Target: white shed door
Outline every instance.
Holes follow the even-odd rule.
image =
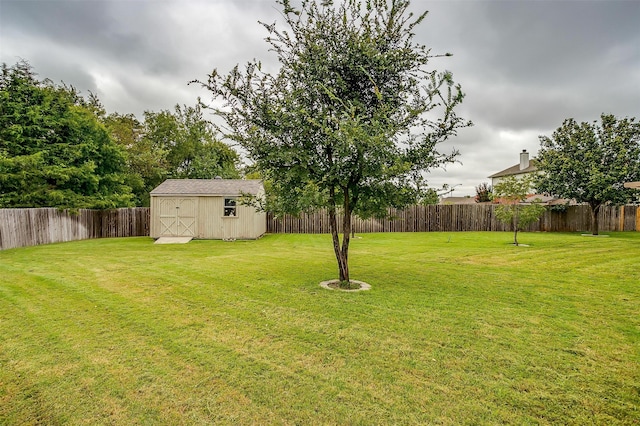
[[[159,216],[160,226],[160,236],[187,236],[196,237],[196,223],[197,199],[193,198],[162,198],[159,203],[160,217]]]

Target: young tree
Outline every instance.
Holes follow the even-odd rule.
[[[125,183],[123,154],[119,148],[110,138],[106,130],[76,91],[71,87],[54,85],[50,80],[39,81],[28,62],[21,62],[11,67],[3,63],[0,78],[0,207],[112,208],[131,205],[131,190]]]
[[[541,147],[537,159],[538,168],[541,172],[537,185],[538,191],[590,204],[592,216],[592,235],[599,235],[598,214],[600,207],[608,203],[621,205],[638,198],[638,191],[624,188],[624,182],[640,180],[640,124],[635,122],[635,118],[618,119],[612,115],[601,114],[601,123],[578,123],[572,119],[567,119],[550,137],[540,136]]]
[[[327,209],[341,285],[349,286],[348,256],[352,214],[363,217],[385,215],[389,206],[400,207],[416,201],[415,177],[432,168],[452,161],[458,153],[441,154],[435,147],[469,123],[456,116],[453,109],[464,99],[460,87],[454,84],[451,73],[426,69],[431,56],[429,49],[413,41],[413,31],[425,18],[426,12],[415,19],[408,12],[409,0],[346,0],[337,5],[330,1],[303,1],[300,9],[293,7],[289,0],[277,0],[289,30],[277,29],[275,24],[262,24],[269,34],[266,40],[279,59],[280,68],[276,74],[263,73],[260,61],[249,62],[243,71],[237,66],[225,77],[214,70],[204,85],[217,97],[226,101],[225,107],[216,109],[215,113],[224,119],[226,135],[244,148],[280,200],[277,206],[291,214],[322,207]],[[338,232],[338,216],[342,213],[342,242]]]
[[[509,224],[514,232],[514,245],[519,245],[517,238],[518,231],[520,231],[530,224],[538,220],[546,208],[537,201],[527,204],[524,202],[530,193],[534,183],[535,178],[529,175],[518,178],[514,176],[509,176],[504,178],[493,187],[493,198],[500,203],[496,209],[496,217],[505,224]]]

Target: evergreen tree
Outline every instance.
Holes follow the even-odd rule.
[[[131,190],[125,183],[123,152],[110,138],[106,130],[76,91],[71,87],[54,85],[50,80],[39,81],[28,62],[20,62],[11,67],[3,63],[0,78],[0,207],[114,208],[131,205]]]

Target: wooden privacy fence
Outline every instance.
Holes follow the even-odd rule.
[[[355,217],[352,223],[355,233],[382,232],[479,231],[506,231],[511,229],[496,218],[495,213],[496,205],[479,204],[477,205],[442,205],[412,206],[402,210],[390,209],[390,219],[377,219],[373,218],[364,220]],[[564,211],[547,210],[539,221],[529,226],[527,231],[575,232],[580,231],[589,231],[591,227],[591,211],[588,205],[568,206]],[[325,210],[309,214],[303,214],[298,217],[287,215],[277,218],[270,212],[267,216],[267,233],[330,233],[329,217]],[[604,231],[629,231],[640,230],[640,209],[636,206],[603,206],[599,213],[599,230]],[[342,231],[342,217],[338,216],[339,228]]]
[[[93,210],[81,209],[76,212],[63,211],[53,208],[27,208],[23,209],[0,209],[0,250],[12,248],[52,243],[96,238],[115,237],[149,236],[149,208],[127,208],[108,210]]]
[[[28,209],[0,209],[0,250],[35,245],[95,238],[149,236],[150,208],[135,208],[107,210],[79,210],[75,213],[51,208],[32,208]],[[510,229],[495,218],[495,205],[446,205],[412,206],[402,210],[390,209],[390,219],[354,219],[353,226],[356,233],[381,232],[478,231],[505,231]],[[569,206],[565,211],[547,211],[538,222],[528,227],[527,231],[572,232],[589,230],[591,217],[589,206]],[[324,210],[298,217],[288,216],[276,219],[272,213],[267,213],[267,233],[330,233],[329,218]],[[600,231],[640,231],[640,206],[604,206],[599,213]],[[338,217],[340,229],[342,219]]]

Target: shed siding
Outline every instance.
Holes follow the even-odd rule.
[[[222,224],[220,219],[223,215],[224,203],[224,199],[221,197],[201,197],[199,205],[199,227],[198,238],[207,239],[223,239],[223,233]]]
[[[266,214],[263,212],[257,212],[253,207],[241,205],[237,205],[236,210],[237,213],[235,217],[224,217],[224,197],[200,197],[199,210],[199,227],[198,238],[209,239],[253,239],[258,238],[266,232]]]
[[[253,217],[254,218],[252,226],[255,234],[254,238],[258,238],[263,235],[267,232],[267,216],[266,212],[262,211],[256,211],[253,208],[249,207],[254,212]],[[262,193],[261,196],[264,196],[264,193]]]
[[[259,229],[256,229],[256,219],[259,218],[266,229],[266,214],[256,211],[253,207],[247,206],[238,206],[238,217],[235,219],[237,223],[236,227],[237,238],[242,239],[253,239],[258,238],[265,232],[259,232]],[[230,220],[235,220],[233,219],[227,219]]]
[[[229,197],[206,196],[194,197],[162,196],[151,196],[151,208],[152,212],[150,231],[152,238],[158,238],[162,236],[193,236],[200,239],[257,239],[266,232],[266,213],[257,211],[251,206],[237,205],[237,213],[235,217],[224,217],[224,199]],[[194,211],[185,207],[194,207]],[[183,212],[177,214],[173,211]]]

